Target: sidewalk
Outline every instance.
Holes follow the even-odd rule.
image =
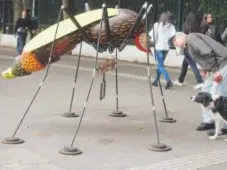
[[[223,166],[219,163],[226,163],[226,144],[223,137],[221,137],[215,141],[210,140],[205,132],[199,132],[195,130],[197,124],[201,122],[201,113],[200,106],[194,103],[190,100],[190,96],[195,95],[198,91],[194,90],[189,80],[194,76],[188,76],[187,85],[183,87],[175,87],[170,90],[163,89],[167,109],[170,116],[178,121],[172,124],[158,122],[161,142],[173,148],[170,152],[156,153],[148,150],[149,145],[157,142],[151,101],[146,69],[145,65],[119,62],[119,109],[129,116],[122,118],[114,118],[107,115],[116,109],[115,76],[114,70],[106,75],[107,85],[105,100],[99,100],[100,94],[100,85],[102,81],[102,76],[98,75],[96,76],[79,133],[74,145],[83,151],[83,154],[78,156],[65,156],[58,153],[59,149],[65,146],[69,146],[75,133],[80,118],[64,118],[60,115],[68,111],[72,92],[72,88],[76,67],[76,56],[68,56],[52,66],[49,72],[49,75],[16,136],[25,140],[25,143],[20,145],[0,145],[0,170],[116,170],[146,170],[141,168],[148,170],[176,170],[167,168],[179,166],[179,170],[197,170],[195,169],[188,169],[194,165],[201,168],[208,166]],[[45,71],[39,71],[29,76],[8,80],[0,79],[0,87],[1,91],[0,99],[1,103],[0,112],[0,138],[4,139],[12,134],[36,91]],[[83,109],[93,73],[94,59],[83,58],[80,69],[75,91],[75,99],[71,110],[80,115]],[[165,113],[159,88],[153,88],[157,118],[159,120],[164,117]],[[15,54],[9,50],[4,53],[3,48],[0,53],[0,70],[3,70],[11,65]],[[170,73],[173,78],[179,73],[174,73],[175,69],[171,69]],[[165,167],[154,169],[156,165],[160,166],[165,165]],[[151,73],[155,73],[154,68]]]
[[[10,147],[7,147],[7,149],[2,149],[1,147],[0,156],[1,160],[0,161],[0,170],[65,170],[65,169],[58,167],[49,161],[30,151],[26,149],[22,148],[14,148],[10,149]]]

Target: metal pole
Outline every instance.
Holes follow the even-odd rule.
[[[155,125],[156,134],[157,138],[157,143],[151,145],[148,149],[152,151],[161,152],[168,151],[172,149],[168,146],[162,143],[160,143],[160,139],[158,126],[156,112],[154,97],[153,88],[152,90],[151,73],[150,68],[149,49],[149,41],[147,37],[146,41],[147,53],[146,51],[147,57],[147,69],[149,86],[151,99],[152,105],[153,114]],[[148,38],[148,28],[150,19],[148,17],[148,8],[147,8],[145,13],[146,19],[146,35]],[[154,40],[154,46],[155,44],[155,38]],[[154,25],[155,21],[153,24]],[[154,26],[152,27],[154,28]],[[153,30],[154,33],[154,29]],[[154,11],[154,8],[153,9]]]
[[[3,9],[2,22],[2,30],[4,34],[5,32],[5,21],[6,23],[5,18],[6,14],[5,16],[6,8],[6,0],[3,0]]]
[[[46,71],[44,77],[43,77],[37,90],[36,91],[36,92],[29,104],[23,116],[14,132],[12,136],[13,137],[8,137],[3,140],[2,143],[7,144],[19,144],[24,142],[24,140],[19,138],[15,137],[24,120],[28,113],[37,96],[41,89],[48,75],[52,58],[53,53],[54,51],[54,47],[56,40],[58,30],[62,12],[62,7],[59,12],[58,20],[56,28],[54,35],[54,38],[50,48],[50,51],[48,63],[46,67]]]
[[[122,8],[123,4],[123,0],[118,0],[118,4],[117,2],[119,8]]]
[[[92,89],[95,79],[97,67],[98,61],[99,50],[100,44],[101,34],[104,18],[104,8],[106,8],[106,6],[104,3],[102,6],[103,10],[102,17],[100,23],[100,27],[98,35],[97,46],[95,61],[95,66],[94,66],[92,78],[89,89],[83,109],[79,123],[77,127],[76,132],[74,136],[71,144],[70,147],[65,147],[61,149],[60,149],[59,153],[61,154],[68,155],[77,155],[83,153],[78,148],[74,148],[73,146],[75,142],[77,136],[79,132],[81,125],[85,112],[86,108],[87,108],[88,100],[89,100]],[[67,14],[67,11],[66,12]]]
[[[36,0],[33,0],[32,9],[32,17],[36,16],[35,15],[35,8]]]
[[[182,29],[183,19],[184,15],[183,17],[184,13],[184,8],[185,0],[178,0],[178,18],[177,27],[178,31],[181,31]]]
[[[158,3],[159,5],[159,0],[152,0],[153,2],[153,9],[154,21],[152,22],[156,22],[158,18],[158,12],[159,14],[158,7],[159,9]]]

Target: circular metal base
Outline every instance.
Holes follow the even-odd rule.
[[[159,143],[161,144],[155,144],[151,145],[148,149],[152,151],[159,152],[164,152],[172,150],[172,148],[164,144]]]
[[[24,143],[24,140],[20,139],[21,138],[12,137],[8,137],[3,140],[1,142],[5,144],[19,144]]]
[[[159,120],[160,122],[169,123],[175,123],[177,121],[175,119],[167,117],[165,117]]]
[[[61,154],[66,155],[77,155],[82,154],[82,151],[77,148],[65,147],[59,150],[60,155]]]
[[[62,116],[63,117],[70,118],[79,117],[79,115],[73,112],[65,112],[67,113],[63,113]]]
[[[115,111],[110,114],[109,115],[109,116],[114,117],[124,117],[128,116],[121,111]]]

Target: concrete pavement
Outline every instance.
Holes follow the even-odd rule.
[[[172,151],[162,153],[152,152],[147,149],[150,144],[156,143],[156,139],[151,102],[148,85],[146,78],[146,67],[143,65],[138,65],[120,62],[119,71],[119,97],[120,109],[129,115],[124,118],[112,118],[107,115],[115,110],[115,89],[114,72],[107,75],[107,97],[102,101],[99,100],[99,96],[101,77],[97,75],[87,107],[80,131],[74,145],[82,150],[84,154],[77,156],[65,156],[58,153],[59,148],[70,145],[78,123],[79,118],[75,118],[71,119],[63,118],[60,115],[68,110],[75,70],[76,61],[75,57],[68,56],[61,61],[51,66],[49,75],[27,116],[16,136],[24,139],[26,143],[19,145],[0,145],[0,170],[73,170],[77,169],[82,170],[161,170],[171,170],[175,169],[190,170],[195,169],[210,170],[215,168],[219,170],[226,170],[226,154],[224,137],[220,137],[218,140],[214,141],[209,140],[206,132],[198,132],[194,129],[201,120],[201,114],[200,107],[196,104],[191,102],[189,97],[197,93],[192,87],[194,84],[194,78],[191,73],[187,78],[187,85],[183,87],[174,87],[173,90],[164,90],[168,113],[178,121],[173,124],[158,123],[159,127],[161,142],[166,144],[172,147]],[[41,71],[28,76],[10,80],[6,80],[0,79],[1,94],[0,97],[0,117],[0,138],[11,136],[35,92],[45,71]],[[75,98],[73,107],[73,111],[81,114],[92,76],[92,68],[94,61],[90,59],[83,59],[81,63],[82,66],[76,87]],[[9,52],[1,50],[0,55],[0,70],[3,70],[12,64],[13,52],[9,50]],[[162,99],[158,88],[153,88],[154,92],[156,110],[158,119],[164,117],[164,109],[162,103]],[[169,69],[171,76],[175,78],[178,70],[173,69]]]

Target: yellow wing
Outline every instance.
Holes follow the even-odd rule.
[[[23,52],[29,52],[41,47],[47,44],[52,42],[54,38],[55,31],[57,26],[57,23],[49,27],[40,33],[27,43],[24,48]],[[91,11],[90,11],[74,16],[80,24],[82,28],[88,25],[98,21],[101,20],[102,14],[103,9],[99,9]],[[57,39],[64,37],[66,35],[78,30],[78,29],[72,22],[69,18],[65,20],[64,20],[59,23],[59,28],[57,34]],[[108,16],[114,16],[118,15],[119,12],[118,9],[112,8],[108,8]]]

